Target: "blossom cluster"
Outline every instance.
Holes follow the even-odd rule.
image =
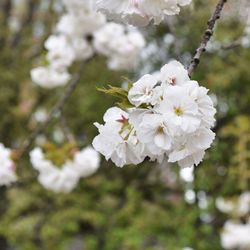
[[[5,147],[4,146],[4,145],[0,143],[0,186],[8,186],[12,183],[16,181],[15,166],[15,164],[11,158],[11,150]]]
[[[104,26],[98,30],[94,33],[94,39],[93,41],[94,47],[97,53],[106,56],[108,59],[108,67],[113,70],[119,70],[123,69],[126,70],[130,70],[134,69],[138,66],[140,53],[145,46],[145,40],[141,33],[140,33],[134,28],[111,22],[109,22]]]
[[[94,174],[98,169],[100,165],[100,157],[98,153],[91,147],[87,147],[82,150],[75,153],[73,159],[69,159],[60,167],[55,165],[52,161],[47,159],[45,154],[42,149],[37,147],[31,151],[30,156],[30,160],[33,166],[39,173],[38,180],[45,188],[54,192],[62,192],[67,193],[72,191],[76,186],[81,178],[85,178],[90,176]]]
[[[248,250],[250,247],[250,236],[249,238],[250,232],[250,219],[246,222],[248,223],[243,223],[239,221],[232,220],[228,220],[224,225],[223,230],[221,236],[221,243],[223,248],[226,249],[232,250],[236,249],[243,250]]]
[[[108,66],[114,70],[129,70],[133,69],[137,66],[140,52],[145,45],[145,40],[141,33],[134,29],[128,29],[123,25],[112,23],[108,23],[104,15],[100,13],[95,12],[92,7],[91,0],[76,0],[72,1],[64,0],[63,2],[67,11],[60,19],[56,26],[55,31],[45,42],[45,47],[48,52],[46,58],[48,65],[35,68],[31,70],[31,77],[33,82],[45,88],[52,88],[66,85],[71,77],[69,71],[69,67],[76,61],[82,61],[87,60],[97,53],[108,57]]]
[[[151,161],[158,160],[160,163],[166,155],[169,162],[177,162],[182,167],[191,167],[200,163],[204,156],[205,150],[209,148],[215,137],[211,129],[215,121],[214,116],[216,112],[211,99],[208,95],[208,90],[204,87],[199,86],[198,82],[190,80],[187,71],[181,63],[176,61],[172,61],[161,68],[160,75],[145,75],[131,86],[126,96],[130,106],[125,110],[115,107],[108,109],[104,116],[104,125],[96,123],[95,124],[99,131],[93,142],[94,148],[105,156],[106,160],[110,159],[119,167],[129,164],[140,164],[147,156]]]
[[[221,244],[224,249],[237,249],[246,250],[250,248],[250,192],[244,192],[240,196],[236,198],[234,197],[230,199],[225,199],[221,197],[216,199],[216,207],[222,212],[232,216],[235,219],[230,219],[226,221],[223,227],[221,234]],[[243,218],[246,221],[243,224]]]
[[[181,6],[189,5],[193,0],[94,0],[96,9],[100,11],[105,14],[112,19],[135,25],[142,26],[146,26],[152,19],[155,24],[159,24],[163,20],[166,15],[174,15],[179,14]]]

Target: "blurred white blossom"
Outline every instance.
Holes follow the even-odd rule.
[[[69,73],[65,71],[63,71],[61,72],[49,67],[38,67],[31,70],[31,77],[33,81],[34,82],[38,85],[44,88],[48,88],[49,89],[61,86],[63,86],[69,81],[71,77]]]
[[[98,169],[100,165],[100,157],[98,153],[91,147],[87,147],[75,153],[73,159],[69,159],[61,166],[55,166],[52,161],[48,160],[45,155],[41,148],[37,148],[33,149],[30,153],[30,160],[33,166],[39,173],[38,180],[43,187],[54,192],[61,192],[68,193],[72,191],[77,185],[81,177],[87,177],[95,173]]]
[[[217,198],[216,201],[216,206],[221,212],[225,213],[239,216],[243,216],[249,213],[250,211],[250,192],[245,192],[240,195],[240,196],[236,198],[234,197],[230,199],[226,199],[222,197]]]
[[[138,66],[141,52],[145,45],[145,41],[143,36],[138,30],[129,28],[127,26],[108,22],[103,14],[95,12],[92,7],[92,0],[86,0],[84,1],[80,0],[68,1],[64,0],[63,2],[66,8],[66,13],[61,16],[55,28],[55,32],[47,39],[44,45],[47,51],[46,59],[48,64],[46,67],[39,67],[31,70],[31,77],[33,82],[42,87],[47,88],[53,88],[66,85],[70,79],[69,68],[75,61],[83,60],[87,60],[92,57],[95,53],[105,55],[108,59],[107,66],[113,70],[134,70]]]
[[[144,38],[141,33],[134,29],[128,29],[123,25],[110,22],[98,30],[94,34],[94,47],[98,53],[102,54],[108,57],[108,65],[110,69],[117,70],[134,70],[138,65],[139,60],[138,60],[140,53],[145,46],[145,42]]]
[[[11,158],[11,150],[5,147],[4,146],[4,145],[0,143],[0,186],[8,186],[12,183],[16,181],[17,179],[15,172],[15,164]]]
[[[166,0],[94,0],[95,4],[95,8],[103,13],[105,13],[109,18],[113,19],[127,23],[140,26],[144,26],[148,24],[152,19],[155,24],[159,24],[163,20],[165,16],[170,15],[174,15],[179,14],[181,6],[189,5],[193,0],[170,0],[172,1]]]
[[[237,249],[242,250],[246,250],[250,249],[250,221],[249,221],[245,224],[242,223],[238,221],[232,221],[230,220],[225,223],[223,230],[221,234],[221,244],[224,249],[233,249],[231,250]]]

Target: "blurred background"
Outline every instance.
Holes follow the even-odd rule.
[[[165,161],[161,164],[146,162],[137,166],[128,166],[121,169],[103,159],[99,170],[94,176],[81,180],[75,190],[68,194],[56,194],[43,188],[37,181],[37,172],[32,168],[27,155],[18,161],[17,167],[18,182],[8,188],[0,187],[0,250],[131,250],[215,250],[224,249],[221,243],[221,236],[225,222],[232,219],[243,225],[249,224],[250,200],[245,204],[249,209],[244,215],[236,217],[232,214],[222,213],[221,208],[216,205],[219,197],[236,201],[240,195],[249,191],[250,183],[250,114],[249,110],[250,90],[250,21],[248,17],[250,10],[250,4],[248,0],[229,1],[225,8],[207,52],[202,56],[201,63],[192,77],[202,85],[210,89],[210,94],[217,108],[216,139],[212,147],[206,154],[205,160],[194,170],[180,170],[177,165],[171,165]],[[30,70],[39,64],[42,55],[46,52],[43,45],[64,10],[59,1],[47,0],[0,0],[0,141],[10,148],[17,148],[20,144],[39,124],[64,91],[64,87],[49,90],[43,89],[32,83],[30,76]],[[193,0],[193,5],[183,8],[179,16],[169,18],[159,26],[150,26],[141,30],[145,37],[147,44],[141,55],[139,68],[133,72],[113,71],[107,68],[105,58],[97,55],[86,64],[77,88],[66,104],[63,114],[70,130],[77,140],[80,147],[91,144],[98,130],[92,125],[96,121],[101,123],[104,112],[118,100],[97,91],[96,87],[104,87],[110,84],[120,87],[123,82],[122,75],[136,81],[142,74],[155,72],[173,57],[187,66],[199,44],[207,22],[217,1],[213,0]],[[44,139],[60,146],[67,141],[59,119],[55,119],[44,133],[38,137],[36,143]],[[245,235],[247,245],[231,247],[227,249],[250,249],[250,229]],[[79,63],[75,63],[69,70],[73,73],[79,68]]]

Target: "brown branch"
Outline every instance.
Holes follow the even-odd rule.
[[[3,14],[3,26],[8,24],[8,20],[11,13],[12,5],[12,4],[11,0],[5,0],[0,6],[2,10]]]
[[[11,14],[12,7],[12,3],[11,0],[6,0],[2,2],[1,1],[0,5],[2,20],[1,24],[0,25],[0,31],[1,29],[0,36],[0,47],[3,48],[5,46],[6,38],[8,31],[7,32],[8,24],[8,20]]]
[[[23,33],[26,28],[29,27],[33,20],[34,14],[38,5],[36,1],[34,0],[29,0],[28,4],[28,8],[26,16],[22,21],[21,27],[23,27],[16,33],[15,33],[10,42],[10,47],[13,48],[17,47],[22,38]]]
[[[74,135],[71,131],[69,127],[66,119],[62,112],[61,111],[60,124],[61,126],[64,134],[67,139],[70,143],[76,144],[76,139]]]
[[[197,49],[189,66],[188,71],[190,77],[198,65],[200,61],[200,58],[203,52],[207,51],[206,50],[207,45],[211,38],[213,34],[216,22],[220,17],[224,6],[227,1],[228,0],[219,0],[215,9],[209,21],[208,20],[207,28],[204,34],[201,42],[199,47]]]
[[[65,104],[68,100],[71,95],[74,91],[79,81],[85,62],[82,62],[80,66],[79,70],[73,77],[71,81],[65,91],[61,97],[52,109],[49,114],[47,118],[41,125],[36,128],[34,132],[32,132],[30,136],[23,142],[17,154],[17,158],[19,158],[23,156],[29,148],[39,134],[43,132],[49,125],[51,121],[55,118],[56,115],[61,113]]]

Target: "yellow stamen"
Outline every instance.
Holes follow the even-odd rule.
[[[157,133],[160,134],[164,134],[164,128],[162,127],[158,127],[157,129]]]
[[[174,107],[174,111],[177,116],[179,116],[183,115],[183,110],[179,107]]]

